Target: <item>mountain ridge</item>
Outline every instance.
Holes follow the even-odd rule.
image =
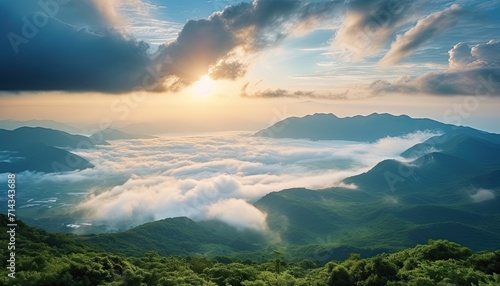
[[[359,115],[341,118],[331,113],[317,113],[300,117],[289,117],[255,133],[254,136],[262,137],[304,139],[317,140],[344,140],[351,141],[372,142],[387,137],[396,137],[405,135],[419,131],[437,131],[445,133],[456,129],[460,129],[465,127],[447,124],[426,118],[412,118],[407,115],[394,115],[386,113],[375,113],[365,116]]]
[[[8,159],[0,162],[0,173],[30,171],[49,173],[79,170],[95,167],[89,161],[62,148],[76,149],[77,148],[87,149],[97,147],[92,139],[88,137],[80,135],[73,135],[63,131],[40,127],[21,127],[13,130],[8,130],[0,129],[0,150],[13,152],[14,160]],[[105,140],[100,144],[108,144]]]
[[[103,140],[106,141],[117,140],[138,139],[150,139],[157,138],[157,137],[149,135],[137,134],[132,134],[124,132],[118,129],[109,127],[103,130],[97,132],[91,135],[90,138],[94,139],[97,143]]]

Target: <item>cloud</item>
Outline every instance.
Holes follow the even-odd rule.
[[[478,44],[471,47],[464,43],[459,43],[452,48],[449,52],[449,65],[451,69],[481,68],[488,67],[500,67],[500,40],[491,40],[484,44]]]
[[[338,5],[336,1],[322,1],[309,3],[301,1],[289,0],[256,0],[251,3],[243,3],[226,7],[223,11],[214,13],[206,19],[188,21],[180,33],[175,42],[161,46],[157,57],[161,65],[158,73],[167,80],[160,85],[160,90],[178,90],[198,80],[200,76],[207,73],[211,69],[215,76],[220,79],[234,79],[246,73],[246,64],[229,60],[235,52],[245,55],[257,53],[265,49],[276,46],[293,33],[300,31],[304,32],[312,29],[324,21],[328,21]],[[169,60],[170,64],[162,64],[165,59]]]
[[[355,0],[347,2],[347,10],[343,20],[344,24],[336,33],[333,43],[334,46],[345,48],[353,52],[357,59],[376,53],[398,29],[412,20],[414,12],[420,1],[405,0],[401,1],[387,0]]]
[[[222,221],[238,228],[249,228],[263,231],[267,229],[266,219],[266,215],[254,206],[241,199],[232,198],[219,201],[216,203],[209,206],[207,214],[208,218]]]
[[[151,61],[147,53],[148,47],[146,43],[133,40],[112,27],[118,19],[109,13],[111,3],[105,5],[98,1],[35,1],[21,0],[19,1],[1,1],[0,6],[0,16],[3,22],[0,28],[0,34],[5,35],[0,42],[0,63],[0,89],[8,91],[53,90],[120,92],[132,90],[139,81]]]
[[[215,135],[175,137],[139,140],[112,141],[110,146],[101,146],[97,149],[77,150],[77,154],[89,160],[96,168],[72,172],[51,174],[27,173],[18,174],[19,181],[30,182],[38,187],[43,186],[64,185],[70,192],[87,194],[76,201],[77,206],[71,206],[71,210],[84,214],[83,220],[105,225],[113,229],[120,229],[163,218],[185,216],[195,220],[217,219],[239,228],[265,229],[265,214],[251,205],[266,194],[288,188],[301,187],[316,189],[338,186],[356,190],[356,186],[340,183],[344,178],[366,171],[382,160],[388,158],[397,158],[400,152],[434,135],[426,133],[418,133],[400,138],[385,138],[372,144],[352,142],[262,138],[249,136],[249,134],[226,133]],[[57,200],[65,201],[64,194],[60,193]],[[76,202],[73,195],[71,201]]]
[[[224,60],[219,61],[216,65],[211,66],[209,69],[209,76],[213,79],[227,79],[234,80],[243,76],[246,74],[247,65],[236,60]]]
[[[458,23],[461,16],[464,12],[463,8],[456,4],[450,5],[450,7],[438,12],[436,12],[426,17],[419,20],[415,26],[402,35],[397,36],[396,40],[392,43],[391,47],[387,54],[379,62],[384,65],[391,65],[400,61],[404,58],[410,55],[417,49],[431,39],[443,33],[453,27]]]
[[[38,91],[42,90],[91,91],[118,93],[141,89],[153,91],[176,91],[190,85],[211,69],[216,77],[234,79],[245,74],[246,64],[227,60],[237,50],[244,54],[254,54],[278,44],[293,33],[306,32],[331,19],[338,3],[334,1],[307,2],[291,0],[257,0],[226,7],[223,11],[214,13],[206,19],[188,20],[174,41],[160,45],[156,52],[149,51],[149,47],[145,42],[137,41],[125,33],[116,5],[123,2],[89,0],[65,2],[20,0],[16,1],[5,1],[0,4],[0,16],[3,22],[0,32],[9,36],[0,41],[0,63],[0,89],[10,91]],[[52,3],[49,7],[37,3]],[[132,4],[141,2],[129,0]]]
[[[394,82],[382,81],[376,81],[369,87],[374,94],[389,93],[422,93],[442,96],[465,95],[477,96],[481,98],[486,98],[490,96],[500,96],[500,41],[496,40],[491,40],[486,43],[477,45],[470,47],[463,43],[459,43],[452,48],[449,52],[449,66],[448,70],[441,72],[429,72],[415,78],[409,77],[404,81],[399,80]]]
[[[415,83],[418,90],[427,93],[437,95],[462,95],[487,96],[491,95],[498,96],[500,95],[500,68],[496,67],[490,68],[477,68],[458,71],[449,71],[441,73],[427,73],[417,79]]]
[[[490,190],[482,189],[478,189],[474,194],[470,195],[471,199],[475,202],[478,203],[494,199],[496,197],[494,192]]]
[[[448,52],[449,54],[449,60],[448,60],[450,68],[455,69],[466,68],[473,60],[470,47],[465,43],[461,42],[457,44]]]
[[[250,83],[248,82],[242,86],[241,92],[240,96],[248,98],[305,98],[324,99],[333,100],[346,99],[348,98],[349,90],[339,93],[334,93],[330,92],[325,94],[319,94],[313,91],[307,91],[301,90],[291,91],[283,89],[269,89],[257,91],[249,94],[247,90]]]

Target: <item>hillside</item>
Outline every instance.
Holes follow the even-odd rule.
[[[424,155],[409,162],[401,162],[394,160],[384,160],[367,172],[344,180],[345,183],[354,184],[366,190],[386,192],[422,192],[428,189],[433,190],[437,188],[441,189],[442,196],[446,196],[446,191],[454,192],[454,190],[473,187],[479,188],[500,186],[500,177],[495,177],[487,174],[500,170],[500,145],[484,139],[485,137],[476,137],[466,134],[448,135],[439,138],[439,142],[435,140],[430,141],[439,143],[426,150],[434,152],[429,153],[423,152]],[[406,151],[401,155],[415,154],[422,150],[422,144],[417,144]],[[487,138],[497,139],[496,134],[490,134]],[[486,175],[488,179],[481,180]],[[451,192],[450,196],[456,196]]]
[[[319,256],[323,259],[344,259],[349,253],[342,250],[342,246],[367,254],[398,250],[419,243],[423,243],[429,239],[445,239],[457,241],[475,250],[496,249],[500,248],[500,232],[498,211],[500,204],[496,199],[475,204],[469,199],[469,203],[461,203],[462,199],[454,193],[455,201],[448,199],[443,204],[443,194],[421,192],[414,196],[400,193],[371,193],[361,190],[350,190],[338,188],[321,190],[293,189],[269,194],[256,203],[259,208],[267,212],[269,228],[280,234],[282,241],[288,243],[288,249],[296,254],[302,253],[314,258],[314,253],[323,253]]]
[[[14,130],[6,130],[0,129],[0,150],[8,152],[6,157],[0,163],[0,173],[11,172],[34,171],[48,173],[78,170],[95,167],[90,162],[81,157],[61,148],[68,148],[73,149],[80,148],[84,149],[97,147],[92,139],[88,137],[79,135],[74,135],[61,131],[38,127],[22,127]],[[108,144],[104,140],[101,144]]]
[[[500,251],[473,253],[470,249],[449,241],[436,240],[394,253],[365,258],[353,253],[348,259],[341,261],[331,261],[322,267],[313,260],[290,261],[282,257],[286,249],[268,249],[269,257],[258,261],[233,258],[219,256],[213,259],[197,256],[162,256],[155,252],[144,253],[139,257],[132,257],[103,251],[76,240],[74,235],[60,234],[53,234],[33,228],[19,221],[16,236],[16,249],[14,278],[7,276],[11,273],[4,258],[0,272],[0,285],[192,285],[393,285],[497,285],[500,281]],[[7,236],[7,216],[1,215],[0,238],[4,257],[10,257],[6,246]]]
[[[458,134],[440,143],[440,152],[428,153],[410,162],[402,162],[395,160],[384,160],[365,173],[344,179],[343,183],[356,185],[356,190],[336,187],[322,190],[292,189],[268,194],[257,202],[255,205],[267,213],[267,221],[270,229],[280,234],[281,238],[304,253],[304,249],[325,249],[325,245],[329,245],[330,259],[339,254],[336,249],[339,245],[356,247],[364,251],[390,249],[396,249],[424,242],[428,239],[452,239],[476,250],[500,248],[500,202],[497,198],[500,194],[500,177],[497,173],[500,169],[500,145],[484,139],[465,134]],[[497,138],[492,134],[485,138]]]
[[[344,183],[357,186],[353,188],[335,187],[317,190],[294,188],[269,193],[253,204],[266,214],[267,230],[263,232],[236,229],[217,221],[196,221],[183,217],[166,219],[145,224],[123,232],[81,236],[59,236],[81,247],[115,254],[137,257],[131,259],[135,261],[145,253],[156,252],[160,255],[204,256],[205,261],[221,259],[225,261],[246,260],[263,261],[278,256],[285,261],[298,262],[304,259],[323,265],[332,260],[346,260],[354,252],[367,257],[397,251],[426,242],[430,239],[441,239],[455,241],[475,251],[500,249],[500,188],[500,145],[495,142],[496,136],[483,133],[452,133],[446,136],[433,151],[407,161],[384,160],[365,173],[345,179]],[[16,164],[20,164],[19,169],[51,172],[46,167],[64,163],[68,156],[77,156],[67,151],[41,143],[17,147],[18,161],[1,163],[0,168],[14,169]],[[79,161],[82,165],[72,167],[79,168],[93,167],[81,157],[71,157],[71,162]],[[335,272],[332,267],[329,274],[322,277],[328,281]],[[349,278],[357,281],[366,281],[368,277]],[[65,144],[75,144],[71,135]],[[63,138],[68,138],[64,133],[53,137]],[[350,269],[350,263],[343,268]]]
[[[319,140],[340,140],[370,142],[386,137],[393,137],[400,136],[419,131],[425,131],[448,132],[461,127],[442,123],[429,119],[414,118],[404,115],[397,116],[389,114],[382,114],[374,113],[367,116],[359,116],[340,118],[332,114],[320,114],[308,115],[300,118],[296,117],[290,117],[276,123],[268,128],[258,131],[254,136],[277,138],[289,138]]]
[[[424,243],[429,239],[444,239],[457,241],[476,251],[500,248],[500,202],[497,198],[500,194],[500,176],[496,176],[500,168],[500,148],[497,144],[462,133],[443,142],[441,152],[432,152],[408,162],[386,159],[365,173],[345,179],[343,183],[356,185],[357,189],[335,187],[319,190],[310,190],[302,188],[289,189],[270,193],[253,204],[267,214],[268,232],[262,235],[240,232],[216,222],[195,222],[185,218],[175,218],[149,223],[122,233],[113,233],[87,238],[88,243],[106,250],[134,255],[153,250],[166,255],[176,254],[235,255],[248,252],[261,253],[268,247],[286,247],[289,259],[314,258],[322,262],[333,259],[346,259],[352,251],[368,255],[403,249],[418,243]]]
[[[434,136],[423,142],[415,145],[403,152],[401,156],[405,158],[415,158],[421,156],[425,154],[433,151],[446,149],[448,150],[452,148],[452,145],[458,144],[462,141],[466,139],[472,139],[477,142],[478,140],[484,144],[484,142],[489,142],[489,144],[500,144],[500,134],[490,133],[470,128],[462,128],[458,130],[454,130],[438,136]]]
[[[16,173],[24,171],[31,171],[48,173],[80,170],[95,167],[89,161],[79,156],[65,150],[49,146],[42,143],[33,143],[33,144],[20,148],[15,154],[16,159],[10,162],[0,162],[0,173],[12,172]]]
[[[145,224],[124,232],[116,233],[101,234],[97,236],[82,237],[87,244],[116,253],[139,256],[148,251],[155,251],[162,255],[203,255],[211,257],[233,254],[239,252],[259,250],[266,242],[266,240],[262,233],[248,230],[243,231],[237,230],[221,222],[214,221],[196,222],[184,217],[179,217],[157,221]]]

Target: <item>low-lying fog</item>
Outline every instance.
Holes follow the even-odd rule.
[[[386,138],[373,143],[364,143],[341,141],[316,141],[289,139],[274,139],[253,137],[247,133],[227,133],[191,136],[165,137],[154,139],[110,141],[111,145],[89,150],[78,150],[74,152],[89,160],[96,168],[73,172],[53,174],[36,174],[25,172],[18,175],[18,181],[28,180],[46,185],[85,184],[88,194],[75,204],[68,207],[86,214],[85,221],[103,223],[111,228],[116,225],[134,226],[150,221],[171,217],[186,216],[194,220],[217,219],[240,228],[266,229],[265,214],[251,204],[270,192],[296,187],[315,189],[342,185],[340,180],[367,170],[384,159],[397,158],[402,151],[436,134],[419,132],[398,138]],[[122,177],[122,185],[110,185],[109,178]],[[344,186],[355,190],[355,186]]]

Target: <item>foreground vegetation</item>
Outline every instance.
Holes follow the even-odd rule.
[[[193,256],[188,257],[170,256],[166,257],[153,252],[147,253],[140,257],[134,257],[102,251],[84,244],[73,236],[65,234],[53,234],[32,228],[20,222],[16,238],[16,270],[15,279],[7,276],[6,259],[2,259],[3,263],[0,278],[0,285],[201,285],[385,285],[500,285],[500,251],[472,253],[470,249],[445,240],[432,240],[427,244],[391,254],[382,254],[367,259],[354,254],[344,261],[331,261],[322,267],[316,261],[304,260],[292,263],[284,260],[282,253],[276,251],[272,253],[273,258],[266,261],[239,260],[234,258],[218,257],[211,259]],[[8,257],[5,215],[1,215],[1,239],[4,258]]]

